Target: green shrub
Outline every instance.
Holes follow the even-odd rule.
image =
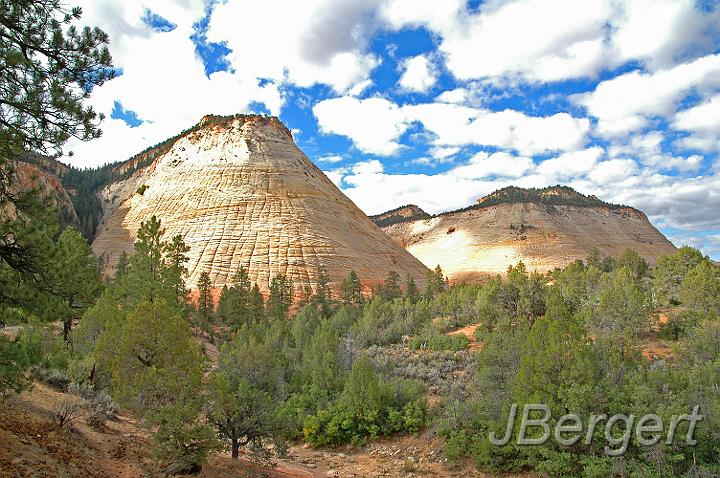
[[[469,339],[464,335],[460,334],[448,336],[449,335],[436,334],[426,336],[417,336],[411,339],[409,346],[412,350],[427,349],[434,351],[458,351],[467,349],[469,345]]]
[[[303,430],[306,441],[314,446],[335,446],[343,443],[362,444],[367,440],[400,432],[417,432],[425,425],[427,411],[427,407],[424,397],[424,388],[416,381],[400,379],[386,380],[376,374],[370,361],[362,356],[354,364],[339,400],[329,408],[306,418]]]
[[[678,340],[686,336],[690,329],[696,326],[705,320],[711,320],[716,318],[715,314],[696,310],[685,310],[669,317],[667,322],[660,325],[659,330],[659,338],[666,340]]]
[[[0,334],[0,400],[12,394],[19,393],[31,385],[31,381],[27,372],[30,363],[24,350],[18,343],[11,341],[5,334]]]

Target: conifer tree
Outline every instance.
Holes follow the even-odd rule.
[[[267,309],[267,314],[271,319],[278,320],[284,320],[288,318],[288,313],[293,301],[293,286],[292,281],[283,274],[279,274],[272,279],[270,284],[268,300],[266,305]]]
[[[212,296],[212,283],[209,275],[207,271],[203,271],[200,275],[198,282],[198,311],[203,319],[207,319],[212,315],[214,306]]]
[[[350,271],[347,277],[344,279],[341,287],[342,299],[343,304],[350,306],[357,306],[363,303],[362,287],[359,279],[355,271]]]
[[[60,299],[61,307],[58,311],[63,319],[64,328],[63,333],[64,338],[67,342],[71,329],[73,319],[79,318],[87,308],[91,306],[97,297],[101,287],[98,266],[97,262],[89,246],[80,232],[73,228],[66,228],[60,236],[57,242],[57,249],[53,264],[52,275],[53,291]]]
[[[394,300],[396,298],[401,297],[402,293],[400,283],[400,276],[395,270],[390,270],[383,284],[381,289],[380,294],[383,300],[390,301]]]
[[[318,308],[323,317],[328,317],[331,315],[333,306],[332,299],[332,293],[330,285],[330,280],[324,266],[319,266],[317,270],[317,289],[313,301],[314,305]]]
[[[405,287],[405,291],[404,295],[411,303],[415,303],[419,298],[419,291],[412,276],[408,274],[406,278]]]

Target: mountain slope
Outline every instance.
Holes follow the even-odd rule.
[[[648,220],[644,213],[633,208],[605,203],[592,196],[585,196],[569,188],[558,186],[540,189],[506,188],[480,199],[476,204],[460,210],[442,214],[426,219],[399,220],[382,229],[428,267],[439,265],[452,280],[473,280],[504,272],[509,265],[522,261],[532,270],[545,271],[564,266],[577,259],[584,259],[595,248],[608,255],[617,255],[629,248],[635,249],[652,264],[661,254],[673,252],[675,248]]]
[[[190,248],[188,284],[194,286],[201,272],[207,271],[216,286],[228,284],[240,266],[248,268],[250,279],[266,290],[273,276],[286,273],[298,287],[315,286],[317,266],[324,266],[331,280],[337,285],[353,269],[365,283],[376,283],[384,279],[390,269],[422,281],[426,269],[421,263],[379,230],[295,145],[290,132],[277,119],[257,116],[226,117],[205,117],[198,127],[178,138],[148,166],[139,169],[127,178],[110,183],[100,193],[103,210],[103,220],[93,244],[94,251],[103,258],[108,271],[112,269],[122,251],[131,252],[139,224],[154,215],[162,221],[168,238],[179,233]]]

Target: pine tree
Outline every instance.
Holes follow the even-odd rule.
[[[115,274],[114,278],[117,280],[125,275],[128,271],[130,264],[130,260],[128,254],[124,251],[122,251],[117,262],[115,270]]]
[[[247,269],[242,265],[238,270],[233,278],[232,286],[223,291],[220,302],[219,313],[224,321],[236,328],[240,327],[244,323],[253,318],[250,311],[251,285]]]
[[[433,271],[427,270],[425,278],[425,296],[430,299],[447,288],[447,283],[440,265],[437,265]]]
[[[101,287],[97,262],[89,246],[80,232],[73,228],[66,228],[59,237],[57,244],[57,251],[55,256],[51,273],[54,286],[53,293],[59,297],[62,306],[58,311],[63,319],[64,327],[63,335],[65,340],[68,341],[73,319],[79,318],[84,312],[96,299]]]
[[[198,282],[198,311],[203,319],[207,319],[212,315],[214,306],[212,296],[212,284],[208,271],[203,271],[200,275]]]
[[[267,309],[267,314],[271,319],[278,320],[284,320],[288,318],[288,313],[293,301],[293,286],[292,281],[283,274],[279,274],[272,279],[270,284],[268,300],[266,305]]]
[[[187,292],[184,279],[187,275],[188,271],[185,265],[189,258],[187,255],[190,249],[184,242],[180,234],[172,237],[170,243],[163,243],[163,249],[165,264],[164,282],[174,289],[178,301],[182,303],[187,302]]]
[[[380,291],[381,298],[386,301],[391,301],[396,298],[401,297],[402,293],[400,283],[401,279],[399,274],[396,271],[392,270],[389,271],[387,276]]]
[[[329,317],[332,313],[332,309],[333,305],[332,300],[332,293],[330,285],[330,280],[324,267],[325,266],[319,266],[317,270],[317,286],[316,293],[312,301],[324,317]]]
[[[405,292],[404,294],[407,299],[412,303],[416,303],[419,298],[419,291],[412,276],[408,274],[406,278],[405,288]]]
[[[248,315],[251,320],[255,321],[259,321],[263,319],[265,315],[265,304],[264,299],[260,291],[259,287],[256,282],[251,289],[248,304]]]
[[[350,306],[357,306],[362,304],[363,300],[361,283],[355,271],[350,271],[347,277],[344,279],[341,287],[342,299],[343,304]]]

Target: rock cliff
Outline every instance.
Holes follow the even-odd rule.
[[[323,266],[336,286],[353,269],[362,281],[370,284],[382,281],[391,269],[422,282],[426,269],[421,263],[386,235],[358,208],[297,148],[288,129],[276,119],[257,116],[216,117],[208,116],[185,134],[175,139],[149,164],[137,170],[129,177],[110,183],[100,191],[104,217],[92,246],[103,260],[107,271],[112,270],[121,252],[132,250],[135,232],[142,222],[154,215],[161,219],[167,238],[179,233],[190,248],[188,285],[194,286],[201,272],[207,271],[216,287],[229,284],[240,265],[248,268],[250,279],[266,290],[272,277],[278,274],[287,274],[297,287],[315,286],[318,266]]]

